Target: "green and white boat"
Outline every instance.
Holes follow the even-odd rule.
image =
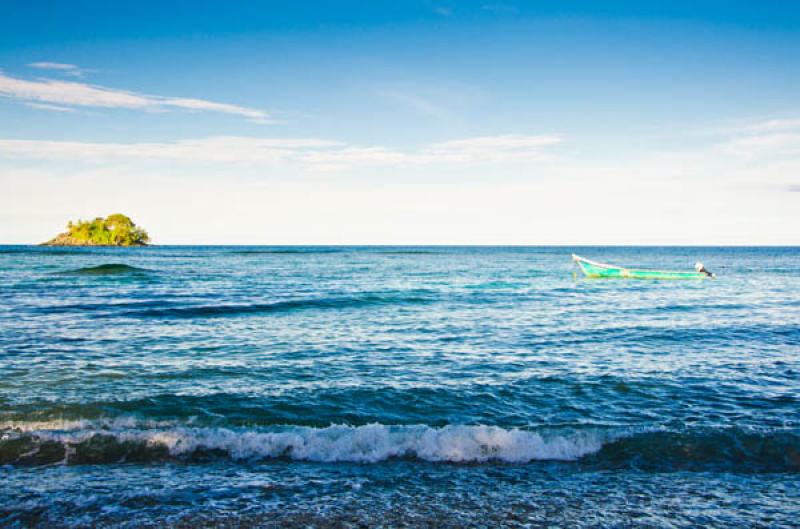
[[[696,271],[687,272],[673,271],[646,270],[621,267],[597,262],[572,254],[572,258],[578,265],[587,278],[607,278],[640,279],[679,280],[712,278],[713,274],[707,273],[701,263],[697,263]]]

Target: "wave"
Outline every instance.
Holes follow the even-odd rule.
[[[95,266],[80,268],[59,273],[65,275],[98,276],[115,275],[138,275],[151,273],[152,270],[136,267],[120,263],[108,263]]]
[[[292,426],[261,428],[193,427],[189,425],[159,421],[140,422],[127,418],[104,421],[62,421],[0,424],[0,464],[24,465],[61,464],[92,464],[171,461],[202,462],[212,458],[224,458],[239,461],[279,459],[325,463],[376,463],[399,458],[438,463],[488,463],[525,464],[538,461],[572,462],[594,468],[632,467],[645,470],[706,469],[793,472],[800,471],[800,434],[794,431],[749,431],[735,428],[690,430],[686,431],[583,429],[537,431],[491,426],[452,425],[441,427],[422,425],[385,425],[376,423],[360,426],[335,425],[323,428]]]
[[[320,298],[284,300],[265,303],[232,304],[226,305],[204,305],[158,308],[130,312],[126,315],[146,317],[181,318],[237,316],[238,315],[283,312],[310,309],[342,309],[398,303],[407,304],[427,303],[431,300],[423,295],[405,294],[382,294],[374,293],[357,296],[326,297]]]
[[[395,458],[409,458],[432,462],[466,463],[496,461],[511,463],[525,463],[536,460],[574,461],[601,448],[604,441],[602,434],[585,433],[563,436],[491,426],[448,426],[436,428],[423,425],[411,426],[390,426],[379,424],[359,426],[336,425],[324,428],[292,427],[270,430],[219,428],[196,428],[180,426],[146,429],[113,427],[107,429],[79,421],[52,424],[56,429],[46,429],[41,422],[35,428],[17,427],[5,431],[0,438],[0,464],[41,464],[61,462],[68,464],[105,463],[175,459],[191,460],[215,455],[237,460],[256,460],[282,458],[299,461],[325,462],[375,463]]]
[[[633,466],[644,469],[684,469],[703,468],[747,470],[800,471],[800,432],[787,430],[760,431],[735,428],[706,428],[697,430],[679,431],[658,431],[644,432],[631,436],[625,436],[605,445],[591,457],[591,462],[600,463],[606,467],[626,467]]]
[[[234,250],[229,253],[243,255],[276,254],[319,254],[340,253],[344,250],[334,249],[264,249],[242,250]]]
[[[440,251],[426,250],[389,250],[387,251],[378,251],[373,253],[384,255],[418,255],[439,254],[444,253]]]
[[[43,306],[33,307],[29,309],[32,312],[41,313],[82,312],[101,312],[137,309],[141,309],[151,307],[162,307],[168,302],[161,300],[155,299],[153,300],[131,301],[124,301],[75,303],[69,304],[54,304]]]

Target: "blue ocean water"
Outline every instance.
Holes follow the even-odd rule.
[[[800,248],[242,247],[55,248],[0,246],[0,526],[165,526],[474,527],[563,525],[573,527],[793,527],[800,512]],[[575,277],[570,251],[601,261],[663,269],[690,269],[701,259],[719,278],[705,281],[587,280]]]

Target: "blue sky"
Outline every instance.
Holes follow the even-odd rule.
[[[790,2],[484,2],[256,2],[231,4],[222,2],[8,2],[0,22],[0,185],[0,242],[37,242],[60,230],[67,219],[123,211],[148,228],[158,243],[347,244],[798,244],[800,191],[800,7]]]

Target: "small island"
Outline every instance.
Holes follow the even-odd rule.
[[[149,236],[143,228],[137,226],[128,216],[118,213],[110,215],[105,218],[98,217],[90,221],[79,220],[75,222],[70,221],[67,225],[67,231],[44,243],[43,246],[146,246],[150,241]]]

